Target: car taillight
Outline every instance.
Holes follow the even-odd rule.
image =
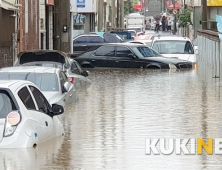
[[[73,84],[74,84],[74,79],[75,81],[74,77],[69,77],[69,81]]]
[[[6,122],[5,130],[5,134],[4,136],[6,137],[12,135],[15,131],[17,126],[20,122],[21,120],[21,116],[19,112],[17,111],[13,111],[9,113],[6,119],[7,119]]]

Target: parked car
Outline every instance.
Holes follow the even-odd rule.
[[[13,148],[34,147],[38,144],[62,135],[64,134],[64,129],[60,121],[57,116],[63,113],[64,111],[63,107],[59,105],[55,104],[50,105],[46,98],[36,86],[32,83],[28,81],[14,80],[0,80],[0,133],[0,148]]]
[[[134,40],[134,36],[135,38],[137,36],[137,32],[134,30],[129,30],[127,31],[131,33],[131,36]]]
[[[98,32],[91,32],[93,33],[86,34],[82,34],[77,36],[73,38],[73,54],[78,54],[87,50],[91,48],[96,46],[100,46],[104,44],[105,43],[116,43],[123,42],[123,40],[119,37],[118,37],[114,34],[110,33]]]
[[[36,67],[30,66],[18,66],[16,67],[7,67],[0,69],[0,79],[3,80],[27,80],[33,82],[43,93],[47,99],[50,103],[55,103],[64,106],[71,103],[75,102],[76,98],[76,90],[74,85],[70,82],[65,74],[62,70],[58,68],[42,67],[34,66]]]
[[[173,59],[165,58],[155,51],[147,46],[138,44],[128,43],[115,43],[113,44],[106,44],[100,47],[96,50],[89,51],[76,58],[76,61],[83,67],[106,67],[129,68],[138,68],[161,69],[166,69],[173,68],[171,69],[188,68],[192,68],[192,63],[187,61],[183,61],[178,59]]]
[[[189,38],[185,37],[177,36],[172,36],[168,35],[170,36],[158,36],[154,38],[151,46],[152,48],[161,54],[166,57],[171,57],[189,61],[195,64],[196,62],[196,55],[194,51],[194,48]]]
[[[25,66],[44,66],[58,68],[62,69],[66,74],[71,83],[73,83],[77,89],[85,87],[87,85],[91,84],[91,81],[87,78],[88,74],[88,71],[84,71],[81,67],[75,60],[69,58],[71,57],[66,54],[66,53],[54,50],[33,50],[29,51],[24,51],[20,53],[19,54],[15,61],[14,66],[24,65]],[[77,72],[75,68],[77,68]]]
[[[133,37],[131,37],[131,33],[129,31],[117,30],[112,30],[114,31],[110,31],[110,33],[115,34],[117,34],[122,40],[126,42],[127,41],[129,41],[133,39]]]

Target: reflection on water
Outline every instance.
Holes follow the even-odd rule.
[[[93,84],[87,89],[79,92],[79,101],[76,103],[67,107],[65,113],[60,118],[64,125],[66,134],[63,141],[52,140],[47,144],[40,145],[35,149],[20,150],[12,153],[4,150],[0,152],[2,162],[1,169],[90,169],[131,169],[135,170],[148,169],[203,169],[220,169],[220,163],[222,159],[221,155],[177,155],[174,153],[171,155],[145,155],[145,139],[148,138],[217,138],[221,137],[222,123],[220,95],[221,90],[217,82],[211,81],[206,81],[200,72],[194,70],[184,71],[163,71],[115,69],[96,69],[90,70],[90,78]]]

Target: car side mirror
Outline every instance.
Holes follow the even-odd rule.
[[[64,93],[69,91],[70,85],[71,87],[70,81],[69,83],[68,81],[64,83],[62,92]]]
[[[85,78],[86,77],[89,75],[89,72],[87,71],[83,71],[82,74]]]
[[[129,57],[133,59],[137,58],[132,54],[128,54],[128,58]]]
[[[63,106],[56,104],[52,104],[52,108],[53,116],[59,115],[63,113],[64,113],[64,109]]]

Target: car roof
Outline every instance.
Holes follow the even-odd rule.
[[[173,40],[178,41],[176,40],[183,41],[190,41],[190,39],[186,37],[178,36],[172,36],[168,35],[170,36],[164,35],[166,36],[158,36],[154,37],[154,41],[169,40]]]
[[[58,68],[50,67],[34,66],[16,66],[12,67],[7,67],[0,69],[0,72],[18,72],[16,73],[20,72],[18,73],[26,72],[41,73],[55,73],[59,70],[61,69]]]
[[[25,83],[31,83],[29,81],[23,80],[0,80],[0,89],[3,88],[10,88],[10,86],[17,84],[18,84],[18,86]]]
[[[138,44],[125,42],[126,43],[109,43],[102,45],[105,46],[131,46],[129,47],[133,46],[132,47],[142,46],[146,46],[142,44]]]

